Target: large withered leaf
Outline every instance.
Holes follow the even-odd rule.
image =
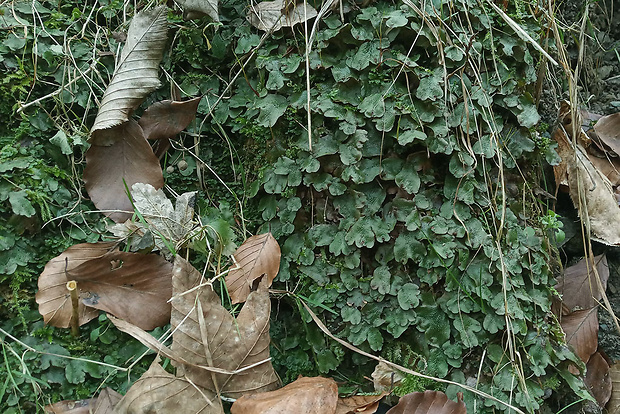
[[[594,129],[599,138],[613,150],[616,154],[620,155],[620,112],[617,113],[601,117],[594,126]]]
[[[248,238],[237,250],[234,254],[236,264],[229,272],[226,276],[225,280],[229,294],[233,304],[244,302],[247,298],[255,281],[264,275],[268,281],[267,286],[271,286],[272,281],[275,279],[279,270],[281,254],[280,248],[277,242],[270,232]]]
[[[568,312],[578,309],[589,309],[598,305],[602,297],[602,293],[599,288],[593,268],[596,267],[603,288],[606,288],[608,277],[609,279],[609,267],[605,255],[595,256],[588,266],[585,258],[576,264],[566,269],[563,276],[558,277],[555,289],[561,294],[563,304]]]
[[[147,109],[138,121],[144,132],[145,138],[153,140],[169,138],[173,137],[186,128],[195,117],[196,112],[201,96],[187,101],[175,101],[167,100],[155,103]]]
[[[248,13],[248,21],[255,27],[260,30],[268,32],[271,31],[276,31],[283,27],[292,27],[296,24],[301,23],[317,16],[317,11],[311,6],[303,2],[288,8],[290,1],[283,0],[275,0],[273,1],[263,1],[251,7]]]
[[[164,5],[149,10],[145,10],[136,14],[130,24],[127,35],[127,39],[117,63],[112,79],[103,96],[97,116],[91,132],[91,143],[98,145],[110,145],[119,138],[104,131],[128,121],[130,113],[143,101],[146,96],[161,85],[158,76],[159,66],[167,39],[167,32],[166,19],[167,9]]]
[[[170,316],[170,305],[167,301],[171,298],[172,288],[171,282],[172,272],[172,264],[159,255],[132,253],[113,251],[84,263],[68,272],[68,277],[76,281],[84,304],[93,308],[103,310],[136,325],[145,330],[150,330],[168,323]]]
[[[227,310],[221,306],[219,298],[210,285],[194,289],[201,281],[202,275],[188,262],[176,255],[173,272],[173,290],[171,324],[174,332],[172,350],[183,356],[185,360],[196,365],[207,365],[232,372],[246,368],[243,372],[232,374],[211,373],[197,367],[177,364],[177,376],[184,375],[194,383],[202,388],[236,398],[247,392],[263,392],[273,390],[279,386],[279,380],[272,366],[269,355],[269,338],[270,302],[266,279],[262,280],[256,291],[251,293],[236,320]]]
[[[220,408],[219,401],[215,400],[213,395],[206,394],[186,379],[177,377],[165,371],[156,360],[144,374],[130,388],[114,410],[114,414],[174,414],[178,413],[207,414],[223,414],[223,410]]]
[[[280,389],[268,392],[247,394],[237,400],[231,407],[231,414],[278,414],[282,413],[313,414],[321,413],[328,414],[335,413],[338,400],[338,387],[335,381],[329,378],[317,377],[302,377]]]
[[[428,391],[422,392],[416,392],[405,395],[399,399],[399,403],[388,411],[387,414],[466,414],[466,406],[462,401],[456,402],[449,399],[446,394],[440,391]]]
[[[562,160],[559,166],[553,167],[558,185],[566,180],[571,198],[575,206],[579,206],[581,196],[590,221],[590,226],[593,238],[605,244],[614,245],[620,244],[620,227],[614,224],[620,222],[620,210],[611,183],[600,171],[596,169],[581,146],[573,147],[572,143],[564,130],[557,128],[553,135],[554,139],[558,142],[558,153]]]
[[[599,330],[597,307],[576,311],[568,315],[562,316],[560,323],[566,335],[566,340],[568,344],[572,346],[577,356],[586,364],[590,357],[596,351],[598,347],[598,328]]]
[[[66,273],[91,260],[96,259],[104,255],[114,248],[115,243],[85,243],[72,246],[60,255],[50,260],[46,265],[38,280],[38,291],[36,295],[36,301],[39,306],[39,312],[43,317],[46,324],[61,328],[69,328],[72,312],[72,306],[69,292],[65,286],[68,281]],[[98,316],[99,312],[92,308],[85,306],[80,300],[79,307],[79,325],[84,324]],[[80,292],[80,298],[83,299],[88,296],[86,292]]]
[[[609,364],[607,362],[600,352],[595,352],[590,358],[586,366],[586,373],[585,384],[595,398],[600,407],[605,407],[611,396],[612,392],[612,382],[609,374],[610,370]]]
[[[135,120],[130,120],[125,123],[112,129],[122,137],[109,146],[92,145],[86,152],[86,167],[83,173],[86,189],[91,199],[97,208],[104,211],[106,215],[116,222],[124,222],[133,214],[133,208],[126,191],[125,182],[129,189],[136,183],[147,183],[158,189],[163,187],[163,174],[159,161],[144,137],[142,129]]]
[[[183,14],[185,19],[189,20],[199,18],[205,15],[209,16],[214,22],[219,22],[218,8],[219,4],[219,0],[177,0],[183,9]]]

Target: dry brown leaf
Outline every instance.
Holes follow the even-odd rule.
[[[115,243],[85,243],[72,246],[60,255],[50,260],[46,265],[38,280],[38,291],[36,295],[36,301],[39,306],[39,312],[43,316],[45,324],[61,328],[69,328],[72,312],[70,293],[66,288],[66,284],[69,280],[66,275],[66,271],[71,271],[86,262],[103,256],[115,247]],[[92,308],[85,306],[80,300],[79,305],[79,325],[84,324],[98,316],[99,312]],[[80,296],[81,300],[87,297],[87,292],[81,291]]]
[[[611,396],[612,392],[612,383],[609,374],[610,368],[607,362],[600,352],[596,352],[591,357],[586,366],[586,373],[585,384],[595,398],[600,407],[605,407]]]
[[[590,226],[593,238],[605,244],[614,245],[620,244],[620,227],[614,224],[620,222],[620,210],[611,183],[601,172],[596,169],[589,159],[585,151],[581,146],[573,147],[571,141],[564,130],[557,128],[553,135],[554,139],[558,142],[558,153],[562,159],[562,163],[554,170],[557,184],[561,184],[565,178],[563,174],[565,170],[571,198],[575,206],[580,205],[580,197],[585,194],[582,199],[590,221]]]
[[[90,398],[92,399],[76,400],[70,400],[60,401],[50,405],[45,406],[44,409],[45,413],[54,414],[90,414],[91,410],[94,406],[96,402],[97,398]]]
[[[284,27],[292,27],[296,24],[301,23],[317,16],[317,11],[311,6],[303,2],[291,7],[286,0],[275,0],[273,1],[264,1],[256,5],[251,7],[248,13],[248,21],[252,25],[260,30],[268,32],[272,31],[276,31]]]
[[[379,361],[377,364],[372,374],[372,377],[375,391],[380,392],[391,392],[396,387],[400,385],[405,376],[403,373],[391,367],[384,362]]]
[[[148,139],[155,140],[169,138],[173,137],[186,128],[195,117],[197,108],[201,98],[200,97],[184,101],[175,101],[167,100],[155,103],[149,107],[138,121],[144,132],[144,136]]]
[[[135,183],[142,183],[149,184],[158,189],[163,187],[163,173],[159,161],[146,140],[142,129],[136,121],[132,120],[106,131],[117,135],[118,137],[111,146],[92,145],[86,152],[86,167],[83,173],[86,189],[91,199],[97,208],[101,210],[113,210],[104,212],[108,217],[118,223],[123,222],[130,218],[133,213],[133,207],[127,193],[127,188],[131,188]]]
[[[400,398],[399,403],[394,407],[388,410],[387,414],[466,414],[466,407],[463,401],[456,402],[449,399],[446,394],[440,391],[426,391],[424,392],[416,392],[408,394]]]
[[[338,400],[338,387],[335,381],[329,378],[317,377],[302,377],[278,390],[269,392],[246,394],[237,400],[231,407],[231,414],[279,414],[284,413],[307,414],[330,414],[335,413]]]
[[[198,386],[216,394],[222,393],[234,399],[245,393],[271,391],[279,386],[279,380],[272,366],[269,355],[269,343],[270,302],[266,279],[262,281],[256,291],[251,293],[236,320],[227,310],[221,306],[219,298],[210,285],[195,289],[202,280],[202,276],[189,262],[177,256],[175,260],[173,275],[173,291],[171,323],[174,332],[172,349],[192,364],[210,366],[229,371],[246,370],[236,375],[210,373],[203,369],[176,363],[178,376],[185,376]]]
[[[568,315],[562,316],[560,323],[566,335],[566,342],[572,346],[577,356],[586,364],[589,359],[595,353],[598,347],[598,330],[599,328],[597,307],[594,308],[576,311]]]
[[[385,392],[377,395],[356,395],[344,398],[340,398],[339,397],[335,414],[371,414],[375,413],[379,405],[379,401],[388,393]]]
[[[620,112],[617,113],[601,117],[594,126],[595,131],[600,140],[610,147],[616,154],[620,155]]]
[[[147,95],[159,87],[159,64],[163,56],[164,48],[167,41],[167,10],[166,6],[162,6],[139,12],[132,19],[127,34],[127,39],[117,63],[112,79],[103,96],[98,113],[92,128],[91,138],[92,144],[101,145],[110,145],[118,140],[115,136],[109,134],[111,128],[127,122],[132,111],[141,104]]]
[[[610,399],[607,404],[606,407],[608,414],[620,414],[620,363],[616,363],[610,366],[609,376],[612,386],[612,391]]]
[[[585,258],[576,264],[566,269],[563,276],[558,279],[555,288],[561,295],[564,306],[565,304],[564,315],[578,309],[589,309],[598,305],[602,297],[602,292],[600,292],[593,268],[595,265],[603,287],[606,288],[608,277],[609,279],[609,267],[605,255],[594,256],[594,262],[590,262],[588,267]]]
[[[188,20],[195,19],[199,18],[205,15],[209,16],[214,22],[220,22],[218,12],[219,0],[177,0],[183,9],[183,13],[184,19]]]
[[[277,275],[279,270],[281,254],[280,248],[277,242],[273,237],[271,233],[266,233],[248,238],[237,250],[234,254],[236,264],[229,272],[226,276],[225,280],[229,294],[233,304],[244,302],[250,293],[253,285],[260,278],[265,274],[268,288]]]
[[[114,406],[121,400],[122,395],[108,387],[103,389],[97,398],[74,401],[61,401],[44,407],[45,413],[56,414],[112,414]]]
[[[108,312],[146,330],[150,330],[168,323],[170,316],[170,305],[167,301],[171,298],[172,288],[171,282],[172,272],[172,264],[160,256],[153,254],[146,255],[142,254],[114,251],[97,258],[92,259],[68,271],[68,277],[77,283],[83,303],[88,306]],[[57,291],[48,290],[47,294],[53,297],[65,294],[61,289]]]
[[[149,369],[130,388],[114,410],[114,414],[166,414],[181,413],[204,414],[223,414],[219,400],[212,395],[205,394],[187,379],[177,377],[165,371],[159,364],[156,359]]]

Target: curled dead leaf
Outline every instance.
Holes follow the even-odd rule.
[[[373,381],[375,391],[380,392],[390,392],[402,382],[405,377],[403,373],[395,369],[384,362],[381,361],[377,363],[371,376]]]
[[[183,15],[186,20],[196,19],[201,17],[205,15],[209,16],[214,22],[219,22],[218,8],[219,4],[219,0],[177,0],[181,6],[183,10]]]
[[[277,242],[270,232],[248,238],[237,250],[234,254],[236,265],[234,265],[225,278],[226,285],[233,304],[245,302],[252,289],[254,283],[264,275],[267,280],[267,286],[271,286],[279,270],[281,254],[280,248]]]
[[[371,414],[376,412],[379,405],[379,401],[388,393],[382,393],[377,395],[356,395],[344,398],[340,398],[339,397],[335,414]]]
[[[264,1],[250,8],[247,18],[251,25],[260,30],[268,32],[272,31],[276,31],[284,27],[292,27],[296,24],[301,23],[317,16],[317,11],[305,2],[300,3],[296,5],[292,5],[285,0],[276,0],[272,1]]]
[[[278,390],[260,393],[245,394],[235,402],[231,408],[231,414],[268,414],[291,413],[302,414],[335,413],[338,401],[338,387],[335,381],[329,378],[317,377],[302,377]]]
[[[594,126],[594,129],[599,139],[607,145],[618,155],[620,155],[620,112],[614,114],[603,116],[599,118]]]
[[[416,392],[408,394],[400,398],[398,404],[387,412],[387,414],[466,414],[466,407],[463,401],[456,402],[449,399],[446,394],[440,391],[427,391],[423,392]]]
[[[144,132],[144,136],[150,140],[155,140],[169,138],[173,137],[186,128],[195,117],[196,111],[201,98],[199,97],[185,101],[173,101],[169,100],[158,102],[150,106],[143,114],[138,121]]]
[[[103,256],[115,247],[115,243],[85,243],[72,246],[60,255],[50,260],[46,265],[38,280],[38,291],[36,295],[36,301],[39,306],[39,313],[43,316],[45,324],[61,328],[69,327],[72,311],[70,293],[66,287],[68,281],[67,272],[72,270],[86,262]],[[80,301],[79,306],[79,326],[93,319],[100,313],[96,310],[86,306]],[[81,290],[79,299],[84,299],[88,296],[87,292]]]
[[[128,30],[127,39],[117,63],[113,77],[104,94],[91,133],[91,143],[97,145],[110,145],[116,140],[110,141],[110,135],[104,131],[128,121],[131,113],[146,97],[160,85],[158,74],[159,66],[167,39],[167,24],[166,17],[167,9],[164,5],[139,12],[133,17]]]
[[[84,400],[72,401],[61,401],[44,407],[45,412],[51,414],[111,414],[114,408],[122,398],[122,395],[108,387],[102,390],[98,397]]]

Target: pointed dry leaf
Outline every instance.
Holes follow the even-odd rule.
[[[97,208],[101,210],[109,210],[104,213],[117,223],[123,222],[130,218],[133,212],[133,208],[128,196],[125,185],[130,189],[134,183],[147,183],[156,188],[163,188],[163,175],[159,161],[144,137],[142,129],[137,122],[131,120],[119,126],[106,131],[115,131],[123,137],[110,146],[104,146],[92,145],[86,152],[86,167],[83,173],[86,189],[91,199]]]
[[[167,39],[166,6],[161,6],[152,9],[139,12],[133,17],[127,33],[127,39],[117,63],[113,77],[105,92],[94,124],[92,128],[91,143],[98,145],[109,145],[117,140],[114,136],[110,137],[105,131],[128,121],[130,113],[144,100],[146,96],[161,85],[158,76],[159,66]]]
[[[257,279],[266,276],[268,288],[271,285],[279,270],[281,254],[280,248],[277,242],[270,232],[248,238],[237,250],[234,254],[235,261],[236,263],[226,276],[225,280],[229,294],[233,304],[244,302],[250,293]]]
[[[303,2],[291,7],[287,7],[287,0],[276,0],[274,1],[264,1],[250,8],[248,15],[248,19],[251,25],[260,30],[268,32],[272,31],[276,31],[283,27],[292,27],[296,24],[301,23],[317,16],[317,11],[311,6]]]
[[[379,401],[389,393],[385,392],[377,395],[356,395],[344,398],[339,398],[335,414],[370,414],[375,413],[379,405]]]
[[[620,222],[620,209],[611,184],[607,178],[593,166],[584,150],[581,146],[573,147],[569,138],[563,130],[557,128],[553,135],[558,145],[558,152],[563,162],[555,169],[556,181],[562,183],[562,170],[566,171],[569,192],[574,205],[584,204],[589,218],[591,231],[594,238],[603,243],[611,245],[620,244],[620,227],[614,224]],[[583,201],[580,203],[580,196]]]
[[[36,301],[39,306],[39,312],[43,316],[45,324],[61,328],[69,328],[72,312],[70,293],[66,288],[66,284],[69,280],[66,275],[66,271],[71,271],[86,262],[103,256],[115,247],[115,243],[85,243],[72,246],[60,255],[50,260],[46,265],[38,280],[38,286],[39,290],[36,295]],[[80,300],[79,307],[79,325],[84,324],[98,316],[99,312],[86,306]],[[87,296],[87,291],[79,293],[82,300]]]
[[[466,414],[466,407],[463,401],[456,402],[451,400],[441,391],[426,391],[424,392],[416,392],[408,394],[400,398],[398,404],[387,412],[387,414]]]
[[[405,377],[403,373],[391,367],[384,362],[378,362],[372,374],[372,378],[374,386],[375,391],[380,392],[390,392],[396,387],[400,385],[402,381]]]
[[[335,413],[338,400],[338,387],[335,381],[329,378],[315,377],[302,377],[280,389],[269,392],[246,394],[237,400],[231,408],[231,414],[277,414],[284,413],[307,414],[316,414],[320,413],[330,414]]]
[[[600,407],[605,407],[611,396],[612,392],[612,383],[609,374],[610,368],[607,362],[600,352],[596,352],[591,357],[586,366],[586,373],[585,384],[596,400]]]
[[[144,132],[145,137],[150,140],[155,140],[168,138],[172,138],[187,127],[195,117],[197,108],[202,97],[198,97],[187,101],[173,101],[169,100],[158,102],[150,106],[144,113],[138,121]]]
[[[602,292],[600,292],[593,268],[595,265],[603,287],[606,288],[609,275],[609,267],[605,255],[594,256],[594,261],[588,265],[585,258],[576,264],[566,269],[563,276],[559,277],[555,289],[561,294],[563,303],[569,312],[579,309],[589,309],[598,305],[602,297]]]
[[[608,414],[620,414],[620,363],[616,363],[610,366],[609,376],[611,381],[612,387],[612,391],[611,396],[606,406]]]
[[[220,304],[220,300],[210,285],[197,288],[202,279],[202,275],[184,259],[176,255],[173,273],[173,290],[171,324],[174,332],[172,350],[182,356],[184,360],[196,365],[206,365],[229,371],[246,370],[236,375],[211,373],[193,366],[177,364],[177,376],[185,376],[199,387],[234,398],[240,397],[244,393],[271,391],[279,386],[279,380],[272,366],[269,355],[269,343],[270,302],[266,280],[262,281],[256,291],[251,293],[236,319]]]
[[[170,306],[169,301],[172,291],[171,283],[172,271],[172,264],[160,256],[153,254],[143,254],[114,251],[97,258],[92,259],[68,271],[68,278],[76,281],[84,304],[93,308],[103,310],[147,330],[168,324],[170,315]],[[59,295],[64,292],[47,291],[50,296]]]
[[[151,414],[155,413],[162,414],[184,413],[203,414],[224,414],[220,404],[220,400],[213,395],[202,391],[186,379],[177,377],[165,371],[156,360],[151,366],[130,388],[127,393],[115,408],[114,414]]]
[[[188,192],[177,197],[175,208],[172,203],[165,195],[161,189],[157,190],[152,186],[148,184],[136,183],[130,188],[135,207],[141,214],[148,224],[148,229],[141,223],[135,223],[142,230],[142,234],[146,234],[146,230],[150,230],[154,237],[156,247],[165,254],[169,254],[168,244],[176,248],[185,241],[188,235],[198,223],[193,220],[194,214],[194,206],[197,192]]]
[[[594,129],[600,140],[610,147],[616,154],[620,155],[620,112],[617,113],[601,117],[594,126]]]
[[[599,326],[598,321],[598,306],[590,309],[576,311],[568,315],[562,317],[560,323],[566,335],[566,340],[568,344],[572,346],[577,356],[585,363],[589,360],[591,355],[598,349],[598,330]]]
[[[205,15],[209,16],[214,22],[219,22],[218,8],[219,4],[219,0],[176,0],[181,6],[183,10],[183,15],[186,20],[196,19],[201,17]]]

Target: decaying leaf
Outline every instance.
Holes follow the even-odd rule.
[[[45,406],[44,409],[45,413],[50,414],[89,414],[93,408],[96,402],[96,398],[90,398],[92,399],[76,400],[68,400],[60,401],[50,405]]]
[[[277,242],[273,237],[271,233],[266,233],[248,238],[237,250],[234,254],[236,264],[225,277],[227,288],[233,304],[244,302],[252,290],[252,286],[257,280],[263,276],[267,279],[267,286],[271,286],[272,281],[275,279],[279,270],[281,254],[280,248]]]
[[[56,414],[111,414],[114,408],[122,398],[122,395],[108,387],[103,389],[97,398],[75,401],[61,401],[44,407],[45,413]]]
[[[595,352],[590,358],[586,366],[586,373],[585,384],[595,398],[600,407],[604,407],[610,399],[612,392],[612,382],[609,374],[610,368],[607,362],[600,352]]]
[[[43,316],[45,324],[61,328],[69,328],[72,312],[70,293],[65,286],[69,280],[66,273],[89,261],[103,256],[115,247],[115,243],[85,243],[72,246],[60,255],[50,260],[46,265],[38,280],[38,291],[36,295],[36,301],[39,306],[39,313]],[[79,325],[84,324],[98,316],[99,312],[92,308],[86,306],[80,301],[79,306]],[[79,299],[84,299],[88,296],[87,292],[81,290]]]
[[[312,414],[323,413],[328,414],[335,413],[338,400],[338,386],[334,380],[321,377],[302,377],[280,389],[269,392],[247,394],[237,400],[231,408],[231,414],[276,414],[283,413]]]
[[[388,411],[387,414],[466,414],[466,407],[463,401],[456,402],[449,399],[446,394],[440,391],[427,391],[423,392],[416,392],[408,394],[400,398],[399,403]]]
[[[556,168],[556,181],[561,183],[563,179],[561,170],[566,170],[569,192],[575,206],[580,205],[580,189],[584,195],[583,200],[590,221],[590,226],[593,237],[606,244],[615,245],[620,244],[620,226],[613,225],[620,221],[620,210],[611,184],[607,178],[596,169],[581,146],[573,147],[566,133],[558,128],[553,135],[558,144],[558,153],[562,159],[562,164]]]
[[[599,328],[597,307],[594,308],[576,311],[562,317],[560,323],[566,335],[566,340],[568,344],[572,346],[577,356],[586,364],[590,358],[596,351],[598,347],[598,330]]]
[[[146,372],[130,388],[114,410],[114,414],[149,414],[158,413],[165,414],[178,413],[213,414],[223,414],[219,400],[213,400],[213,396],[208,396],[185,378],[176,377],[163,369],[156,360]]]
[[[168,100],[155,103],[147,109],[138,121],[144,132],[144,136],[150,140],[155,140],[169,138],[173,137],[186,128],[195,117],[196,112],[201,96],[190,100],[181,102]]]
[[[356,395],[344,398],[340,398],[339,397],[335,414],[371,414],[376,412],[379,405],[379,401],[388,393],[382,393],[377,395]]]
[[[167,9],[164,5],[155,8],[137,13],[132,20],[127,33],[127,39],[117,63],[113,77],[103,96],[97,116],[91,132],[91,143],[97,145],[110,145],[120,139],[110,128],[120,125],[128,121],[131,113],[143,101],[146,96],[161,85],[158,76],[159,66],[167,39],[167,23],[166,19]]]
[[[219,0],[176,0],[181,6],[183,10],[183,15],[186,20],[196,19],[201,17],[205,15],[209,16],[214,22],[219,22],[218,8],[219,4]]]
[[[384,362],[380,361],[377,364],[372,374],[372,378],[375,391],[380,392],[391,392],[396,387],[401,384],[402,381],[405,377],[403,373],[392,368]]]
[[[609,376],[611,381],[612,387],[612,391],[611,396],[606,406],[608,414],[620,414],[620,363],[616,363],[611,366],[609,372]]]
[[[594,129],[598,137],[618,155],[620,155],[620,112],[602,117],[594,124]]]
[[[598,305],[602,297],[602,293],[599,289],[595,273],[592,269],[595,265],[604,290],[606,288],[609,275],[609,267],[605,255],[594,256],[594,262],[590,262],[588,267],[585,258],[576,264],[566,269],[563,276],[557,279],[558,284],[554,287],[561,295],[565,310],[571,311],[579,309],[589,309]]]
[[[172,273],[172,264],[160,256],[153,254],[146,255],[137,253],[129,253],[118,251],[113,251],[84,263],[68,272],[68,277],[77,282],[81,297],[84,304],[93,308],[103,310],[147,330],[168,324],[170,315],[170,306],[169,301],[172,291],[171,281]],[[48,291],[51,296],[53,291]]]
[[[109,146],[92,145],[86,153],[86,167],[83,174],[86,188],[91,199],[98,209],[103,210],[105,214],[117,223],[127,220],[133,214],[133,208],[126,191],[125,183],[129,189],[136,183],[147,183],[156,188],[163,188],[163,173],[159,162],[145,138],[141,127],[136,121],[130,120],[121,125],[106,131],[114,131],[123,137]]]
[[[292,6],[288,5],[286,0],[276,0],[272,1],[264,1],[251,7],[248,13],[248,22],[258,29],[266,32],[279,30],[283,27],[292,27],[296,24],[301,23],[317,16],[317,10],[304,2]]]
[[[173,292],[171,322],[173,332],[173,341],[172,350],[180,354],[185,360],[197,365],[205,365],[231,371],[248,369],[236,375],[210,373],[203,369],[176,363],[177,376],[185,376],[198,386],[215,394],[223,394],[233,398],[239,398],[243,393],[263,392],[273,390],[279,386],[279,380],[272,366],[269,355],[269,335],[270,303],[266,279],[262,280],[257,290],[251,293],[236,320],[227,310],[221,306],[219,298],[210,285],[195,289],[202,280],[202,275],[188,262],[176,255],[173,273]]]

